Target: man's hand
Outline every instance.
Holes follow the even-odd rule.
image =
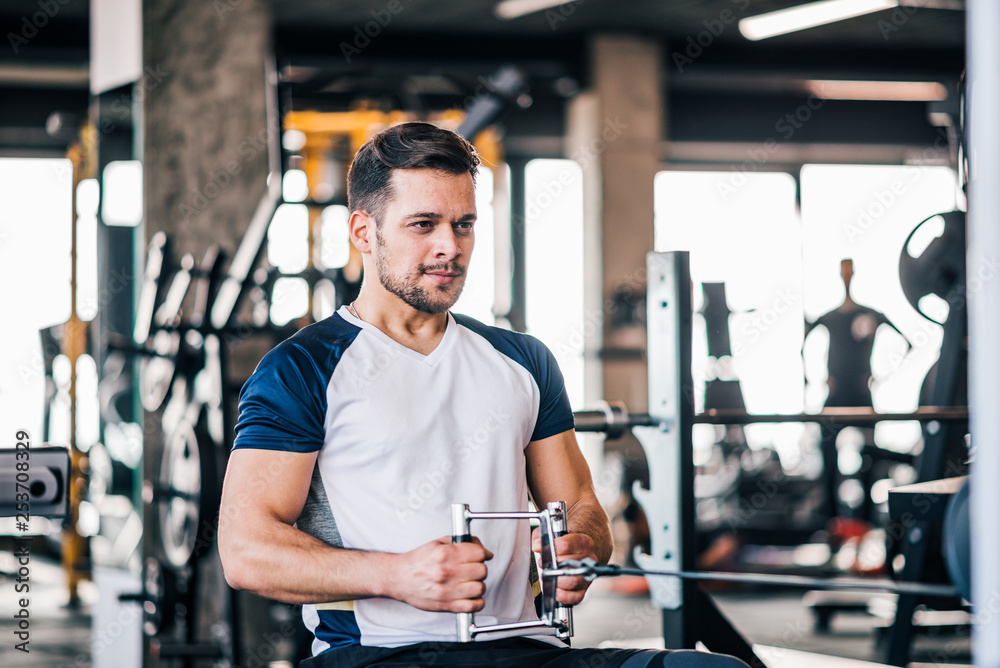
[[[451,537],[442,537],[403,554],[396,555],[394,562],[397,572],[393,579],[392,590],[385,594],[422,610],[461,613],[476,612],[484,608],[485,579],[487,574],[486,561],[492,559],[493,553],[483,547],[477,537],[472,542],[453,544]]]
[[[599,561],[594,551],[594,541],[590,536],[580,533],[568,533],[555,539],[557,562],[573,559],[577,560],[589,558]],[[566,605],[576,605],[582,601],[587,589],[592,584],[581,576],[559,576],[557,580],[556,599],[558,603]],[[535,528],[532,535],[532,550],[537,553],[541,551],[541,541],[539,529]]]

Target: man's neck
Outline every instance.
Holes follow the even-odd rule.
[[[430,314],[417,310],[395,295],[385,290],[366,289],[364,285],[358,297],[353,304],[357,317],[374,326],[391,338],[406,347],[426,355],[433,351],[440,342],[447,327],[448,313]]]

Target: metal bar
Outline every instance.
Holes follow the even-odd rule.
[[[507,161],[509,168],[510,211],[511,297],[510,308],[507,317],[513,331],[522,332],[527,331],[526,316],[526,231],[525,227],[526,213],[526,176],[525,172],[528,160],[509,156]]]
[[[264,192],[230,264],[228,272],[219,289],[209,317],[212,328],[219,330],[231,324],[236,315],[240,301],[250,289],[248,278],[262,255],[268,227],[281,201],[281,185],[282,177],[280,153],[280,125],[277,95],[277,80],[276,65],[270,58],[264,62],[266,120],[268,131],[268,158],[269,178]]]
[[[871,408],[835,407],[827,408],[818,413],[778,414],[748,414],[742,410],[724,409],[712,409],[694,416],[694,424],[743,424],[766,423],[809,422],[833,424],[849,424],[853,425],[872,424],[883,421],[903,421],[908,420],[931,421],[961,421],[969,419],[969,408],[960,406],[944,407],[918,407],[912,413],[876,413]]]
[[[592,409],[573,412],[576,432],[596,432],[606,434],[608,439],[618,438],[633,427],[638,426],[661,426],[665,421],[647,414],[630,414],[622,407],[605,404],[602,409],[596,410]]]
[[[542,620],[534,620],[532,621],[518,622],[498,624],[479,627],[473,625],[470,630],[472,636],[478,635],[484,633],[488,633],[522,629],[531,628],[544,627],[548,625]]]
[[[542,546],[543,554],[547,547],[544,543],[549,542],[551,547],[551,555],[554,562],[557,557],[554,543],[557,538],[568,531],[566,503],[561,501],[547,503],[546,516],[542,520]],[[556,629],[556,636],[561,639],[566,639],[572,637],[574,628],[573,627],[572,607],[558,603],[555,597],[556,580],[553,584],[553,601],[552,622]],[[551,529],[546,539],[546,522]]]
[[[1000,283],[997,279],[995,266],[1000,249],[1000,190],[995,185],[1000,182],[1000,127],[996,122],[1000,107],[1000,42],[996,39],[1000,24],[1000,4],[993,0],[968,0],[967,5],[967,42],[968,96],[966,129],[969,139],[969,199],[967,273],[969,316],[969,402],[974,411],[970,426],[977,453],[971,468],[970,499],[972,590],[974,610],[978,613],[972,643],[974,664],[981,668],[997,668],[1000,664],[1000,616],[994,613],[1000,600],[1000,570],[996,556],[1000,550],[1000,533],[996,529],[996,512],[1000,505],[1000,485],[995,484],[1000,470],[1000,413],[995,407],[996,397],[1000,395],[1000,307]]]
[[[538,519],[541,513],[526,511],[515,511],[505,512],[502,511],[498,512],[467,512],[465,517],[469,520],[478,519]]]
[[[468,504],[453,503],[451,507],[452,539],[453,543],[471,542],[469,510]],[[475,625],[474,613],[456,613],[456,628],[458,642],[471,642]]]
[[[694,568],[696,538],[694,518],[694,471],[691,435],[694,416],[691,371],[691,325],[692,313],[688,252],[652,253],[646,254],[647,306],[648,413],[659,417],[655,426],[636,427],[633,432],[642,446],[649,464],[649,490],[635,484],[633,494],[646,514],[650,529],[651,553],[634,555],[637,563],[644,568],[678,572]],[[726,651],[752,665],[762,665],[749,645],[731,625],[720,631],[716,628],[727,621],[721,614],[698,617],[709,609],[718,612],[713,606],[704,606],[705,596],[695,583],[672,578],[649,578],[651,598],[662,610],[664,643],[667,648],[694,648],[699,640],[709,641],[709,628],[714,636],[721,634],[727,638]]]

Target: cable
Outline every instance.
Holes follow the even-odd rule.
[[[720,581],[753,584],[765,584],[810,589],[862,591],[882,591],[900,594],[912,594],[937,597],[955,597],[960,595],[953,586],[910,582],[878,581],[854,578],[824,578],[790,575],[748,574],[706,571],[657,571],[623,567],[612,564],[604,565],[598,564],[591,559],[562,561],[558,568],[542,572],[543,577],[580,576],[590,580],[600,576],[612,577],[624,575],[659,576],[678,577],[682,579],[700,581]]]

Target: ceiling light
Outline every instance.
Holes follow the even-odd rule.
[[[509,20],[540,11],[566,4],[571,0],[504,0],[495,7],[494,14],[500,19],[505,20]]]
[[[823,0],[742,19],[739,23],[740,32],[748,39],[754,41],[815,27],[899,6],[899,0]]]
[[[936,82],[824,80],[809,80],[804,83],[807,90],[813,95],[821,99],[894,101],[941,101],[947,99],[947,89],[943,84]]]

